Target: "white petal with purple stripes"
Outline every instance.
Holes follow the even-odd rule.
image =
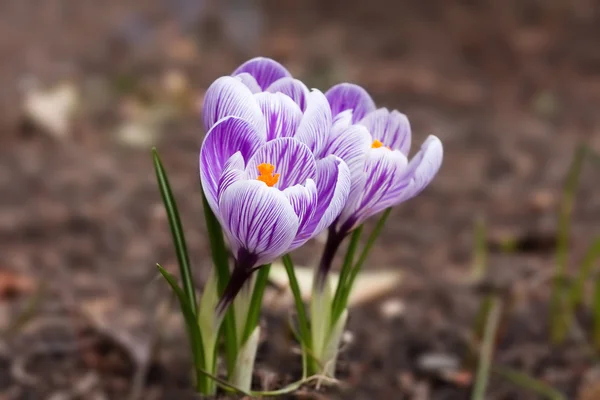
[[[204,126],[207,132],[218,121],[223,118],[229,116],[239,117],[248,121],[250,124],[261,137],[265,137],[265,126],[263,114],[251,91],[239,78],[226,76],[218,79],[210,86],[206,92],[203,107],[203,116]]]
[[[246,72],[253,76],[263,91],[274,82],[282,78],[291,76],[287,69],[273,59],[262,57],[256,57],[246,62],[236,69],[232,75],[237,75]]]
[[[304,112],[306,108],[306,104],[309,91],[307,87],[300,80],[290,77],[286,77],[278,80],[272,83],[266,90],[268,92],[275,93],[280,92],[290,97],[300,108]]]
[[[394,110],[391,112],[385,108],[382,108],[370,113],[359,122],[359,124],[367,127],[373,138],[379,140],[385,146],[389,147],[394,150],[398,150],[407,156],[410,149],[411,141],[411,129],[409,121],[406,115]]]
[[[217,198],[220,198],[223,192],[232,184],[237,181],[247,179],[247,175],[245,172],[245,163],[242,154],[238,151],[229,158],[223,167],[223,171],[219,179],[218,187],[218,191]]]
[[[384,197],[392,188],[398,177],[402,175],[407,166],[407,159],[403,154],[397,151],[382,147],[373,149],[369,152],[364,171],[366,178],[363,188],[355,192],[350,195],[351,199],[346,206],[340,217],[340,225],[345,227],[345,229],[352,229],[361,224],[367,218],[388,207],[383,201]]]
[[[261,87],[258,84],[253,76],[248,73],[241,73],[234,76],[239,79],[240,79],[243,84],[248,87],[249,90],[253,93],[258,93],[262,91]]]
[[[375,110],[376,107],[374,102],[365,89],[357,85],[348,83],[343,83],[332,86],[326,93],[326,96],[331,106],[332,113],[334,117],[339,113],[345,110],[353,110],[353,122],[355,123],[363,118],[369,113]]]
[[[309,95],[307,101],[307,107],[295,137],[307,145],[315,154],[319,154],[326,142],[332,126],[332,117],[330,108],[327,100],[323,93],[314,88]]]
[[[318,196],[317,186],[312,179],[308,179],[305,185],[300,184],[289,187],[284,190],[284,194],[287,196],[299,219],[299,227],[298,232],[289,250],[290,251],[300,246],[310,239],[312,232],[308,228],[315,214],[317,208]]]
[[[310,237],[316,236],[329,226],[337,218],[344,207],[350,191],[350,172],[347,165],[339,158],[333,155],[331,155],[323,159],[317,161],[317,176],[316,180],[318,195],[317,209],[309,225],[306,229],[310,233]]]
[[[260,107],[264,115],[265,127],[268,141],[276,138],[285,137],[290,137],[294,136],[302,118],[302,112],[296,103],[289,97],[281,93],[274,93],[262,92],[255,95],[256,100]]]
[[[271,262],[278,257],[286,253],[296,235],[299,225],[299,220],[286,195],[277,189],[269,187],[264,183],[256,180],[245,180],[235,182],[224,191],[220,199],[219,208],[224,229],[233,252],[236,256],[240,248],[244,248],[252,254],[256,255],[258,259],[255,266]]]
[[[275,168],[274,173],[280,173],[279,181],[273,186],[282,190],[297,184],[304,184],[308,178],[314,178],[316,171],[316,162],[313,154],[307,146],[293,138],[280,138],[268,142],[258,149],[254,155],[247,164],[246,169],[249,179],[256,179],[258,176],[258,165],[265,163],[272,164]]]
[[[215,213],[218,202],[217,198],[219,181],[225,165],[232,155],[239,152],[243,159],[250,159],[264,141],[261,137],[247,121],[236,117],[226,117],[215,124],[205,137],[201,150],[199,164],[202,187],[208,202]]]
[[[436,136],[430,135],[423,144],[419,152],[411,160],[404,172],[398,177],[398,181],[386,195],[384,200],[389,206],[398,204],[411,198],[419,194],[424,188],[428,186],[440,169],[443,159],[443,147],[441,142]]]

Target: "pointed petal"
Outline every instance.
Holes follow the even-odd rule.
[[[389,147],[394,150],[398,150],[407,156],[410,149],[411,141],[411,129],[409,121],[406,115],[394,110],[390,112],[385,108],[382,108],[370,113],[359,122],[359,124],[367,127],[373,138],[381,141],[384,145]]]
[[[306,104],[309,91],[307,87],[300,80],[289,77],[285,77],[278,80],[272,83],[266,90],[268,92],[275,93],[280,92],[292,98],[300,108],[304,112],[306,108]]]
[[[365,127],[360,125],[352,125],[346,128],[338,130],[331,133],[330,141],[321,154],[325,156],[332,154],[338,156],[347,164],[353,178],[363,174],[364,166],[367,156],[371,148],[372,143],[372,139],[369,133]]]
[[[332,126],[332,120],[331,109],[325,96],[318,89],[313,89],[309,95],[307,101],[307,107],[295,137],[307,145],[313,153],[318,154],[324,146]]]
[[[300,246],[310,239],[312,232],[307,229],[316,211],[318,199],[318,193],[316,184],[312,179],[308,179],[305,185],[295,185],[284,190],[284,194],[287,196],[299,219],[299,228],[296,236],[290,247],[289,251],[290,251]]]
[[[302,118],[302,112],[296,103],[289,97],[281,93],[274,93],[262,92],[255,95],[256,100],[260,107],[264,116],[265,125],[267,134],[267,140],[270,140],[281,137],[289,137],[294,136]]]
[[[345,110],[353,110],[353,122],[355,123],[363,118],[369,113],[375,110],[375,103],[365,89],[357,85],[348,83],[343,83],[332,86],[326,93],[326,96],[331,106],[333,117]]]
[[[407,165],[407,159],[402,153],[381,147],[370,150],[365,166],[364,173],[366,177],[364,187],[360,193],[351,193],[352,198],[345,208],[340,217],[340,224],[344,230],[350,230],[361,224],[364,220],[390,206],[383,200],[403,173]]]
[[[279,182],[273,186],[282,190],[297,184],[304,184],[308,178],[314,178],[316,171],[316,162],[314,156],[307,146],[293,138],[280,138],[268,142],[259,149],[257,151],[247,164],[246,169],[249,179],[256,179],[258,176],[258,164],[267,163],[274,165],[275,169],[274,173],[280,173]]]
[[[245,172],[245,163],[242,154],[238,151],[229,158],[225,164],[219,180],[218,187],[218,199],[222,194],[229,186],[235,182],[240,180],[247,179],[247,176]]]
[[[239,151],[243,159],[249,159],[260,146],[263,142],[252,126],[246,121],[242,119],[234,117],[227,117],[217,122],[205,137],[200,154],[200,169],[201,183],[208,202],[215,213],[217,213],[218,195],[218,185],[225,165],[231,156]]]
[[[226,76],[218,79],[209,87],[205,95],[203,110],[203,116],[204,126],[207,132],[218,121],[223,118],[229,116],[239,117],[248,121],[261,136],[265,138],[265,125],[263,116],[261,110],[252,93],[248,87],[238,78]]]
[[[346,203],[351,188],[350,173],[347,165],[339,158],[333,155],[327,157],[317,162],[317,183],[318,199],[317,208],[313,217],[309,224],[305,229],[311,238],[317,235],[332,224],[339,215]]]
[[[253,76],[248,73],[241,73],[236,75],[236,78],[239,78],[244,85],[248,87],[248,88],[253,94],[257,93],[262,92],[261,88],[256,81],[256,80]]]
[[[277,80],[285,77],[289,77],[292,75],[281,64],[269,58],[257,57],[246,62],[236,69],[232,75],[237,75],[244,72],[248,73],[253,76],[260,87],[264,90],[270,85]]]
[[[257,257],[256,266],[268,263],[287,252],[298,230],[299,220],[287,197],[280,190],[269,187],[262,182],[253,180],[235,182],[224,191],[219,203],[219,208],[224,229],[234,255],[240,254],[240,249],[245,250]]]
[[[428,186],[438,172],[443,160],[443,146],[440,140],[436,136],[430,135],[423,144],[419,152],[415,155],[402,175],[398,178],[398,182],[386,196],[384,200],[390,206],[398,204],[407,200],[419,194],[424,188]]]

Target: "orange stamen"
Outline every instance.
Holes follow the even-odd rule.
[[[384,146],[382,142],[377,139],[375,139],[372,144],[372,148],[379,148]],[[386,148],[391,150],[392,149],[388,146],[386,146]]]
[[[272,187],[278,182],[280,174],[278,173],[273,174],[275,168],[273,164],[263,163],[257,166],[259,173],[257,180],[264,182],[267,186]]]

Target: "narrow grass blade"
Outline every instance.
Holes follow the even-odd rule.
[[[485,400],[485,395],[489,379],[490,369],[496,339],[496,335],[502,313],[502,300],[496,297],[491,304],[487,317],[486,326],[483,339],[482,346],[480,353],[478,369],[471,397],[472,400]]]
[[[557,390],[538,380],[522,372],[507,368],[498,367],[494,367],[493,372],[516,385],[539,395],[548,400],[567,400],[567,397]]]
[[[230,279],[229,262],[229,254],[224,239],[220,224],[209,205],[203,192],[203,206],[206,226],[209,237],[212,259],[217,275],[218,291],[221,296]],[[238,350],[237,345],[237,335],[235,322],[234,307],[232,304],[226,314],[221,329],[224,339],[225,354],[228,373],[230,375],[233,371]]]
[[[157,151],[154,147],[152,151],[155,171],[160,191],[168,218],[171,230],[174,245],[179,265],[181,277],[183,285],[183,293],[194,317],[197,313],[197,305],[195,292],[188,254],[184,234],[176,203],[169,184],[168,178]]]
[[[347,279],[351,272],[354,261],[354,257],[359,243],[363,228],[363,224],[352,233],[352,234],[340,273],[340,275],[334,296],[334,299],[332,305],[332,322],[334,325],[345,308],[341,303],[343,297]]]
[[[485,277],[487,270],[487,237],[485,220],[481,217],[476,220],[474,231],[474,247],[472,271],[472,279],[475,281],[479,281]]]
[[[600,263],[600,237],[597,237],[588,249],[580,266],[578,275],[575,283],[571,286],[570,295],[570,311],[572,312],[574,307],[582,304],[584,299],[584,288],[586,283],[591,275],[594,265],[595,265]]]
[[[594,316],[593,325],[593,338],[592,340],[594,348],[598,351],[600,350],[600,277],[596,277],[594,284],[593,309],[593,318]]]
[[[575,194],[577,190],[582,168],[586,153],[586,147],[580,146],[575,153],[568,174],[563,193],[558,222],[558,235],[555,259],[556,257],[555,273],[551,295],[550,304],[551,332],[551,339],[554,344],[559,344],[563,342],[568,331],[568,327],[564,317],[565,310],[565,304],[566,296],[564,284],[566,275],[568,256],[571,219],[574,203]]]
[[[477,350],[481,344],[484,336],[487,322],[487,318],[490,312],[494,299],[495,294],[489,294],[481,300],[475,319],[472,332],[474,341],[472,347],[471,345],[464,363],[465,368],[469,370],[474,370],[477,364]]]
[[[299,285],[294,269],[293,261],[289,255],[282,256],[282,261],[285,267],[287,273],[290,286],[294,299],[298,322],[299,334],[301,338],[301,341],[303,356],[306,357],[307,367],[309,371],[315,370],[315,362],[313,354],[311,332],[310,334],[309,324]]]
[[[254,286],[246,320],[245,328],[243,332],[241,343],[246,343],[246,342],[255,330],[258,325],[264,292],[268,282],[269,272],[272,265],[267,265],[261,266],[256,275]]]
[[[392,209],[388,208],[381,216],[371,234],[370,234],[358,260],[350,272],[338,307],[337,311],[345,309],[355,280],[363,265],[366,260],[371,249],[382,230],[386,221],[390,214]],[[338,319],[339,315],[337,315]]]
[[[179,286],[175,278],[161,266],[157,263],[157,268],[170,286],[177,297],[179,302],[186,326],[192,352],[196,375],[196,383],[198,392],[206,394],[207,382],[205,377],[201,371],[204,369],[205,365],[202,336],[198,325],[196,316],[191,307],[185,292]]]

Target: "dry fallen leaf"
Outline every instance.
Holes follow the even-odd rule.
[[[29,294],[34,290],[35,284],[32,279],[27,276],[10,271],[5,270],[0,272],[0,300],[5,299],[13,298],[20,295]]]
[[[58,138],[63,138],[68,135],[70,127],[78,102],[78,89],[73,82],[65,82],[46,90],[34,87],[28,90],[25,96],[24,109],[25,114],[34,123],[47,132]]]
[[[361,272],[356,279],[352,293],[349,300],[349,305],[352,306],[372,300],[388,293],[399,285],[401,281],[401,272],[396,268],[392,269],[385,269]],[[314,268],[310,267],[295,265],[295,272],[303,299],[308,300],[311,294]],[[275,285],[291,294],[289,287],[289,282],[285,268],[281,263],[273,263],[270,271],[269,278]],[[339,278],[339,273],[331,273],[332,287],[336,288]]]

